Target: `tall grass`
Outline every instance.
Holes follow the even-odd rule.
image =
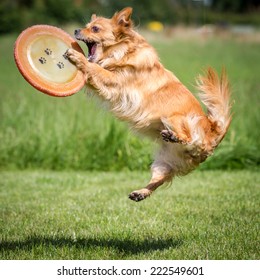
[[[26,83],[18,71],[13,60],[13,46],[16,36],[0,36],[0,72],[0,168],[17,168],[21,169],[30,168],[90,170],[119,170],[123,169],[138,170],[147,169],[152,161],[154,144],[129,132],[126,125],[116,120],[98,104],[95,98],[87,98],[84,90],[70,97],[64,98],[54,98],[38,92]],[[154,43],[165,66],[172,71],[194,92],[194,82],[196,75],[209,65],[220,71],[222,66],[226,66],[233,90],[233,98],[235,102],[233,108],[234,116],[228,135],[212,157],[201,166],[202,169],[229,168],[245,168],[260,165],[260,152],[259,129],[260,125],[259,106],[259,93],[260,89],[259,74],[260,45],[256,43],[239,42],[229,39],[222,40],[216,38],[204,41],[196,40],[161,40]]]

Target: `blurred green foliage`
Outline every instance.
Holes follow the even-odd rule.
[[[116,120],[113,115],[103,108],[94,97],[86,98],[84,90],[72,96],[64,98],[54,98],[38,92],[25,81],[16,67],[13,57],[13,45],[16,38],[15,34],[1,36],[0,53],[1,55],[0,66],[0,169],[17,169],[38,168],[56,170],[96,170],[101,171],[136,170],[147,170],[152,162],[153,156],[157,149],[157,145],[148,139],[130,132],[126,124]],[[201,36],[184,38],[176,36],[170,40],[165,33],[155,34],[151,44],[158,50],[161,61],[166,68],[174,72],[179,79],[193,92],[198,92],[194,88],[195,78],[205,68],[210,65],[219,72],[223,65],[226,67],[232,90],[232,100],[236,100],[232,106],[233,118],[229,131],[224,140],[211,157],[201,165],[200,169],[226,169],[259,168],[260,164],[260,116],[259,111],[260,105],[259,92],[260,88],[259,75],[260,46],[258,42],[242,41],[232,37],[224,39],[221,35],[207,39]]]
[[[260,25],[259,11],[260,7],[259,1],[255,0],[160,0],[127,0],[123,1],[113,0],[1,0],[0,5],[0,33],[7,33],[15,31],[20,31],[33,24],[62,24],[70,22],[76,22],[83,23],[88,21],[92,13],[95,13],[110,17],[115,11],[131,5],[134,9],[133,19],[137,25],[146,23],[151,20],[161,21],[168,24],[184,23],[185,24],[201,24],[221,22],[244,24],[253,24]]]

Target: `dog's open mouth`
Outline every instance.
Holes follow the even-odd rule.
[[[97,43],[91,40],[88,40],[82,36],[81,31],[80,29],[76,29],[74,35],[75,33],[75,38],[78,40],[82,41],[87,45],[88,49],[88,59],[91,63],[94,60],[97,47]]]
[[[94,60],[97,46],[97,43],[92,41],[85,41],[86,44],[88,48],[88,59],[89,61],[93,61]]]

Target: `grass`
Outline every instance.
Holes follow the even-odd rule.
[[[252,171],[198,171],[181,179],[176,179],[171,187],[158,189],[152,197],[140,203],[135,203],[127,199],[127,193],[145,183],[147,174],[140,172],[71,172],[37,171],[1,171],[0,205],[1,220],[0,231],[0,259],[259,259],[259,223],[260,177],[259,173]]]
[[[131,170],[147,170],[152,160],[152,144],[146,139],[142,139],[128,132],[127,126],[117,121],[99,105],[94,98],[86,98],[84,90],[68,98],[58,98],[50,97],[38,92],[28,84],[24,80],[16,68],[13,58],[13,46],[16,35],[1,36],[0,52],[6,54],[1,56],[0,65],[1,74],[0,81],[0,169],[17,169],[36,168],[58,170],[109,170],[113,171],[126,169]],[[152,40],[153,44],[159,52],[161,59],[167,68],[171,70],[194,92],[195,77],[208,65],[215,67],[219,72],[225,64],[233,90],[233,98],[235,102],[233,107],[234,117],[228,134],[214,155],[201,166],[202,169],[233,169],[250,168],[260,164],[260,155],[259,128],[260,124],[259,105],[259,74],[260,44],[246,41],[240,42],[231,39],[213,38],[206,40],[196,38],[183,40],[176,38],[168,40],[163,37],[158,36],[156,41]]]

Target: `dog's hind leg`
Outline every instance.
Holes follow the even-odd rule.
[[[170,166],[165,163],[157,161],[155,161],[152,166],[151,168],[152,172],[152,177],[150,181],[146,187],[142,189],[134,191],[128,195],[131,200],[138,202],[146,198],[151,195],[153,191],[154,191],[160,186],[166,182],[171,180],[171,170]]]
[[[182,144],[186,144],[190,142],[191,140],[191,133],[187,117],[179,114],[175,114],[175,115],[171,117],[166,119],[166,118],[162,119],[162,123],[163,123],[165,128],[161,132],[162,139],[167,142],[177,143]]]

